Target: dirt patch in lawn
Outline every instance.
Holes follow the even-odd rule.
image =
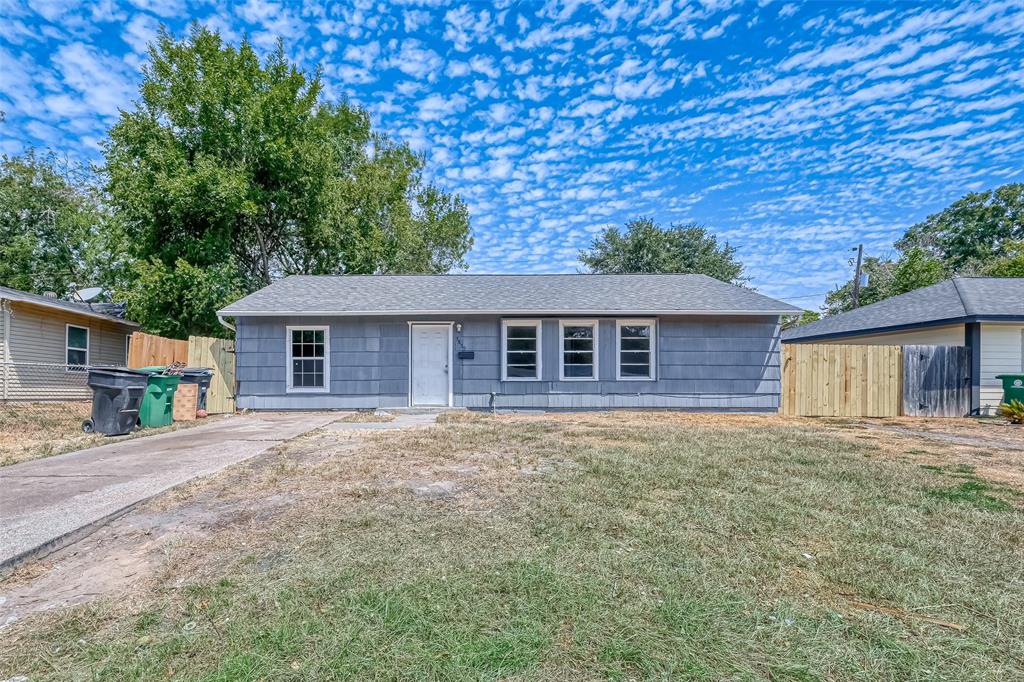
[[[18,604],[22,614],[4,630],[0,676],[27,675],[32,679],[216,678],[619,679],[664,678],[843,679],[958,679],[1011,679],[1024,670],[1024,637],[1019,494],[964,469],[893,456],[874,431],[767,417],[649,413],[488,415],[444,414],[437,427],[375,433],[322,429],[220,474],[166,494],[3,586],[7,612]],[[77,606],[39,610],[65,601]]]
[[[1024,490],[1024,427],[995,419],[932,419],[914,418],[868,419],[833,419],[807,420],[851,440],[876,445],[881,452],[891,456],[904,457],[926,466],[954,468],[969,468],[982,478]]]

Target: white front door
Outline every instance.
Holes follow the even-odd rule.
[[[450,330],[449,325],[433,324],[412,324],[411,329],[411,406],[449,406],[449,369],[450,357],[449,338]]]

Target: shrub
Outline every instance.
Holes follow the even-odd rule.
[[[1011,400],[1010,402],[1001,404],[998,411],[999,414],[1007,418],[1010,423],[1019,424],[1024,424],[1024,402],[1017,400]]]

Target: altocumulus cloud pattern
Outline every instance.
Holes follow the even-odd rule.
[[[883,253],[905,228],[968,192],[1022,179],[1024,161],[1024,66],[1021,62],[1024,2],[812,3],[657,0],[650,2],[385,2],[305,3],[148,0],[87,2],[6,0],[0,7],[0,152],[17,153],[29,146],[49,147],[81,160],[97,160],[105,130],[134,99],[147,44],[161,23],[180,35],[192,19],[205,23],[233,42],[248,34],[258,49],[267,50],[282,36],[292,59],[310,69],[322,63],[329,99],[346,98],[370,110],[376,125],[428,154],[432,178],[468,199],[477,241],[469,257],[471,272],[574,271],[577,253],[602,227],[644,214],[663,222],[695,220],[707,224],[736,245],[756,288],[813,308],[826,290],[849,276],[849,249],[862,240],[870,252]]]

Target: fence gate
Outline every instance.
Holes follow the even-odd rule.
[[[903,414],[910,416],[945,417],[962,417],[970,413],[970,350],[963,346],[905,345],[903,349]]]
[[[782,414],[792,416],[892,417],[900,414],[902,398],[901,384],[902,350],[900,346],[871,345],[784,344],[782,354]]]
[[[235,366],[234,341],[209,337],[191,336],[188,341],[187,364],[193,367],[209,367],[215,371],[207,395],[207,411],[211,414],[235,412]]]

